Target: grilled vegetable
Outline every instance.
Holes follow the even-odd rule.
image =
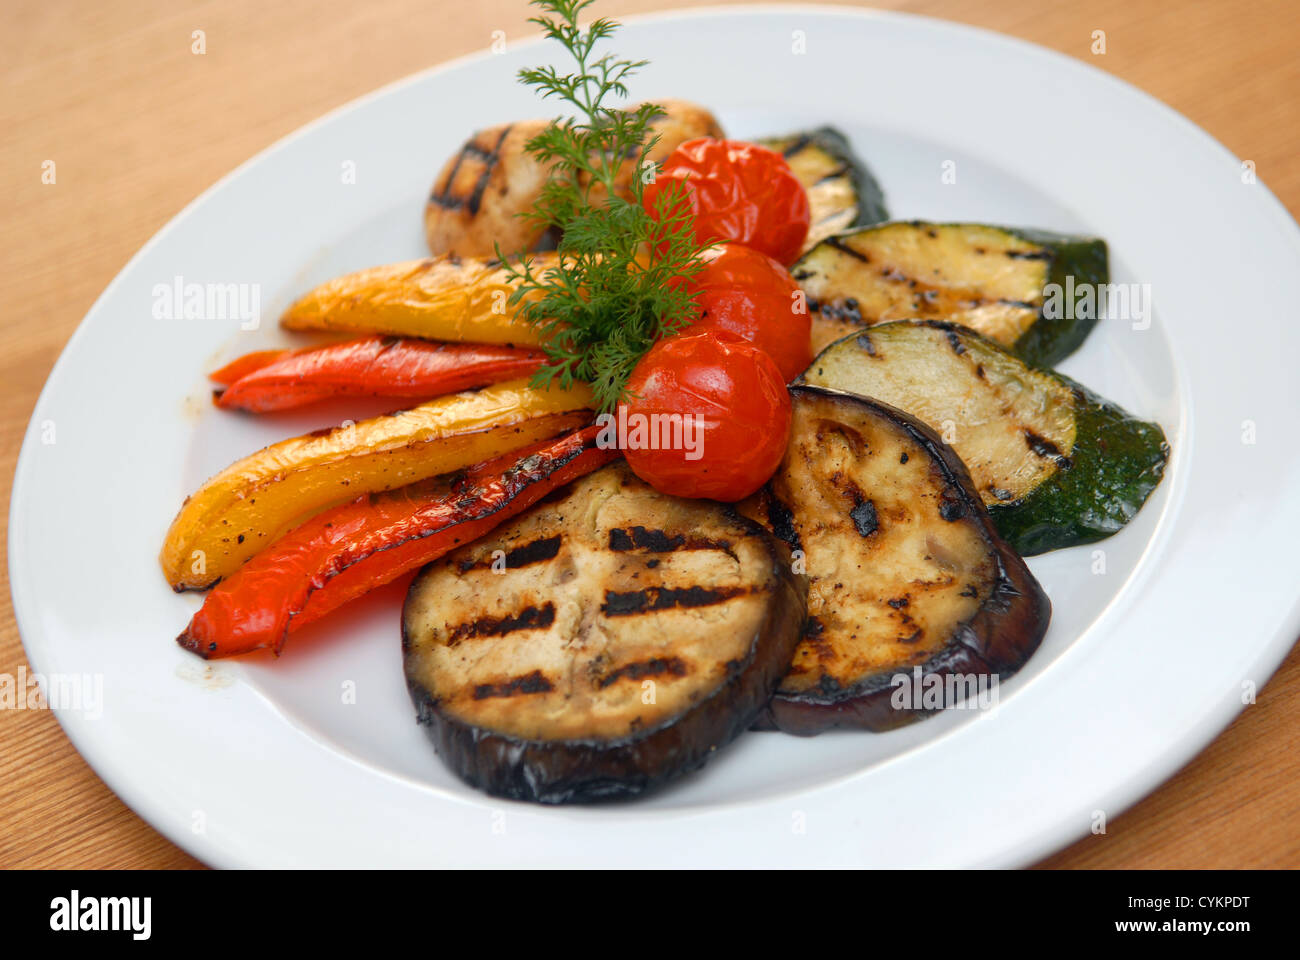
[[[319,330],[385,334],[438,340],[513,345],[537,345],[540,341],[536,330],[515,317],[518,307],[507,304],[514,288],[498,260],[461,258],[450,255],[371,268],[339,277],[312,290],[288,308],[280,322],[288,330]],[[551,263],[551,254],[534,257],[534,269],[543,270]]]
[[[752,723],[787,668],[803,617],[802,596],[782,547],[761,528],[718,504],[658,495],[618,462],[584,478],[491,535],[429,566],[411,586],[403,614],[403,646],[408,684],[421,721],[446,764],[467,782],[499,796],[550,803],[600,800],[638,794],[699,766]]]
[[[632,471],[659,491],[677,496],[734,502],[754,494],[773,473],[785,452],[790,422],[790,401],[785,381],[774,361],[755,345],[725,330],[679,333],[655,345],[637,365],[627,385],[631,398],[618,408],[620,443]]]
[[[425,212],[426,238],[434,256],[448,253],[484,257],[493,256],[498,246],[506,254],[554,248],[559,237],[543,230],[540,222],[516,216],[533,208],[548,177],[548,168],[525,149],[528,142],[543,132],[551,121],[533,120],[485,129],[474,134],[444,166],[435,181]],[[659,103],[664,112],[651,126],[651,135],[661,137],[647,158],[658,164],[682,142],[696,138],[722,136],[722,130],[708,110],[685,101],[665,100]],[[620,181],[625,185],[636,172],[633,164],[627,163]]]
[[[476,392],[451,395],[408,410],[276,443],[224,469],[187,499],[168,532],[159,561],[173,589],[203,589],[234,572],[244,562],[293,526],[319,511],[369,492],[388,490],[465,467],[589,423],[590,391],[580,384],[571,390],[535,390],[519,379]]]
[[[243,356],[210,375],[210,379],[226,386],[215,394],[215,404],[225,409],[239,409],[259,413],[291,409],[334,397],[365,396],[426,399],[530,375],[541,366],[546,356],[539,351],[485,344],[442,343],[376,335],[302,350],[263,351]]]
[[[805,188],[811,209],[811,225],[803,247],[805,252],[829,235],[888,219],[882,190],[866,167],[854,153],[845,136],[833,127],[822,127],[811,131],[757,140],[759,144],[782,154],[797,178]]]
[[[1076,349],[1096,323],[1096,310],[1078,309],[1062,301],[1065,291],[1096,289],[1108,281],[1107,248],[1100,239],[973,224],[936,224],[913,221],[883,224],[824,240],[790,268],[807,294],[812,315],[814,353],[866,325],[897,319],[944,319],[970,327],[1007,347],[1032,365],[1051,365]]]
[[[1031,368],[992,341],[962,327],[938,322],[896,322],[878,325],[832,345],[817,358],[804,376],[806,382],[869,396],[906,410],[945,436],[965,464],[999,531],[1023,556],[1094,541],[1112,535],[1131,520],[1160,481],[1170,451],[1160,426],[1139,420],[1058,373]]]
[[[1050,618],[1049,601],[1020,558],[998,537],[961,461],[926,425],[893,407],[854,395],[795,385],[793,436],[784,462],[764,492],[741,507],[745,513],[769,524],[802,558],[809,581],[808,618],[791,667],[772,700],[762,724],[804,736],[835,727],[884,730],[918,718],[924,711],[917,703],[891,703],[903,676],[955,675],[969,682],[979,676],[1008,676],[1020,667],[1038,646]]]
[[[177,643],[206,659],[237,655],[268,647],[278,655],[290,632],[316,620],[350,600],[483,535],[564,484],[609,462],[618,452],[597,447],[598,426],[544,441],[476,466],[462,474],[441,477],[382,494],[364,496],[351,503],[318,514],[262,551],[208,594]]]
[[[666,158],[656,178],[645,186],[641,201],[646,213],[668,227],[675,220],[684,220],[686,230],[701,246],[718,241],[737,243],[759,251],[787,267],[801,254],[810,223],[810,207],[806,190],[780,154],[751,142],[706,138],[687,141]]]

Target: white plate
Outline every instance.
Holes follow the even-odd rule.
[[[1129,529],[1102,544],[1037,557],[1030,564],[1054,599],[1054,623],[1041,649],[987,714],[954,712],[888,735],[745,736],[700,773],[651,799],[612,807],[551,809],[501,802],[469,790],[445,770],[416,727],[399,666],[398,596],[391,590],[292,640],[283,658],[202,665],[171,642],[199,602],[166,589],[154,557],[182,497],[220,465],[294,430],[337,422],[328,411],[262,422],[212,411],[203,375],[218,360],[280,340],[273,317],[296,294],[341,271],[422,254],[421,207],[435,168],[474,127],[543,112],[514,72],[552,54],[530,43],[432,70],[362,99],[282,141],[206,192],[138,253],[93,307],[51,374],[24,444],[11,501],[10,566],[16,612],[31,664],[44,673],[103,676],[103,708],[58,711],[68,736],[107,783],[161,832],[215,865],[1023,865],[1090,830],[1097,810],[1112,818],[1189,759],[1242,708],[1244,684],[1263,685],[1300,631],[1300,512],[1295,357],[1300,355],[1300,230],[1262,184],[1242,183],[1240,162],[1178,114],[1105,74],[1054,53],[982,31],[911,16],[767,7],[633,21],[612,48],[652,60],[633,93],[703,100],[741,138],[831,122],[846,130],[882,183],[894,216],[997,222],[1100,233],[1110,241],[1115,281],[1150,283],[1157,311],[1149,330],[1107,320],[1062,370],[1165,428],[1174,452],[1164,483]],[[237,320],[154,320],[154,285],[190,281],[259,284],[265,324],[245,333]],[[945,161],[955,161],[956,184],[942,182]],[[344,163],[355,163],[356,183],[343,184]]]

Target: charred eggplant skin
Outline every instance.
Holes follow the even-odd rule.
[[[996,560],[995,588],[973,617],[958,625],[942,650],[922,665],[922,676],[995,675],[1001,679],[1013,675],[1039,647],[1051,619],[1051,601],[1013,548],[999,537],[963,463],[932,429],[907,413],[877,401],[825,388],[794,384],[790,389],[796,403],[801,396],[831,398],[849,408],[864,407],[874,415],[884,415],[927,453],[953,496],[957,497],[966,515],[975,519]],[[914,722],[935,711],[923,708],[899,709],[893,703],[895,670],[886,670],[864,678],[852,687],[826,692],[794,694],[778,691],[755,724],[755,729],[778,730],[798,736],[810,736],[838,728],[883,732]],[[795,549],[799,549],[793,524],[776,524],[777,532]],[[775,514],[789,517],[796,512],[791,505],[775,502]],[[775,499],[770,482],[765,494],[771,504]]]
[[[659,726],[615,739],[535,740],[506,735],[471,725],[443,709],[433,695],[408,672],[408,687],[421,725],[444,762],[466,783],[496,797],[547,804],[590,803],[627,799],[644,794],[703,766],[714,753],[753,726],[788,668],[805,615],[805,585],[793,574],[786,550],[765,529],[746,518],[727,511],[747,534],[764,539],[770,558],[773,587],[769,613],[751,639],[744,661],[730,663],[727,679],[685,717],[674,717]],[[413,641],[403,616],[402,642],[404,658],[411,654]]]

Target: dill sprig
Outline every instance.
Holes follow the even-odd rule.
[[[550,66],[521,69],[519,81],[537,89],[543,99],[558,98],[574,108],[575,116],[558,119],[526,144],[526,150],[550,171],[535,208],[522,214],[541,228],[560,232],[557,263],[539,270],[526,257],[504,265],[515,287],[509,303],[522,306],[519,315],[542,334],[549,362],[534,375],[535,386],[589,381],[600,411],[608,412],[623,398],[628,378],[639,359],[657,340],[688,325],[693,320],[693,301],[678,278],[690,278],[702,267],[692,220],[676,184],[658,195],[654,217],[641,206],[649,153],[659,140],[650,130],[663,111],[652,103],[621,111],[607,104],[610,97],[627,98],[626,81],[647,63],[594,52],[597,44],[612,35],[619,24],[601,17],[583,31],[577,17],[594,0],[531,0],[551,15],[530,18],[572,55],[576,70],[565,74]]]

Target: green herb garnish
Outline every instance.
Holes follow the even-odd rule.
[[[576,117],[559,119],[527,143],[526,150],[551,170],[535,208],[520,215],[560,234],[558,265],[537,271],[526,258],[518,265],[504,265],[516,288],[509,301],[514,306],[527,297],[519,315],[542,334],[550,362],[535,374],[533,384],[542,388],[557,380],[567,388],[577,379],[590,382],[600,411],[607,412],[623,397],[629,376],[639,359],[658,339],[681,329],[694,320],[693,301],[677,278],[690,278],[702,267],[691,216],[679,202],[682,189],[674,184],[658,195],[654,217],[642,207],[648,154],[660,138],[650,135],[651,125],[664,112],[652,103],[621,111],[605,104],[609,96],[628,97],[625,81],[647,63],[594,54],[596,43],[611,36],[619,24],[601,17],[581,31],[576,18],[594,0],[531,0],[552,15],[529,18],[571,53],[577,71],[563,75],[550,66],[520,70],[520,81],[536,88],[544,99],[556,97],[576,108]],[[621,168],[635,157],[631,178]]]

